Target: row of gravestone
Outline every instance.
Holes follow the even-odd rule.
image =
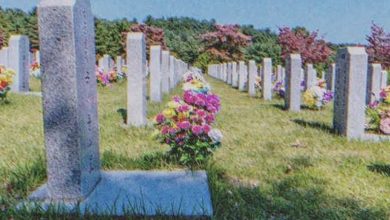
[[[346,136],[350,139],[375,140],[390,140],[389,136],[367,134],[365,131],[365,112],[366,104],[379,98],[380,89],[387,87],[387,72],[382,70],[380,64],[368,64],[368,57],[364,47],[348,47],[338,51],[336,64],[331,64],[327,72],[326,80],[328,85],[328,89],[335,92],[334,109],[334,117],[333,124],[335,132]],[[302,79],[306,84],[305,88],[309,88],[316,84],[317,76],[316,72],[311,64],[306,65],[305,71],[302,70],[302,63],[300,54],[291,54],[287,57],[285,70],[281,66],[277,66],[276,78],[284,82],[285,88],[285,108],[290,111],[297,112],[301,110],[301,89]],[[213,77],[223,81],[237,88],[241,91],[248,91],[250,96],[256,95],[255,86],[255,79],[259,75],[256,64],[252,59],[247,66],[244,61],[235,62],[219,64],[212,64],[208,66],[208,74]],[[273,80],[272,79],[272,62],[270,58],[264,58],[260,71],[262,95],[265,100],[272,99]]]
[[[95,48],[94,21],[89,0],[41,0],[38,9],[38,16],[42,79],[43,123],[47,165],[47,182],[28,197],[35,203],[28,202],[20,204],[20,208],[26,205],[37,205],[41,208],[48,209],[53,205],[62,207],[61,212],[71,212],[79,210],[82,214],[88,211],[91,214],[108,214],[118,216],[134,211],[139,214],[152,215],[163,214],[193,216],[212,216],[211,198],[208,187],[207,174],[203,171],[186,172],[182,171],[165,172],[161,171],[101,171],[99,155],[99,129],[97,103],[97,85],[95,71]],[[140,126],[146,124],[146,47],[144,33],[128,33],[126,41],[127,72],[127,125]],[[151,100],[161,101],[161,92],[165,83],[165,91],[174,87],[188,68],[184,62],[169,55],[169,51],[161,51],[161,46],[152,46],[150,56],[150,74]]]

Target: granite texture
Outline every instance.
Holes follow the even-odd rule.
[[[256,96],[256,91],[255,86],[257,73],[257,69],[256,62],[254,60],[250,60],[248,64],[249,73],[248,82],[248,90],[249,96],[253,97]]]
[[[363,47],[348,47],[338,50],[336,60],[337,60],[336,67],[334,110],[333,124],[335,132],[342,135],[347,136],[348,139],[358,139],[365,133],[365,110],[366,96],[367,74],[368,56]]]
[[[99,141],[97,101],[97,86],[95,72],[95,48],[94,21],[89,0],[64,1],[60,0],[42,0],[38,8],[38,16],[41,55],[43,117],[48,179],[47,186],[48,197],[53,200],[71,200],[78,201],[83,199],[94,189],[100,178]]]
[[[162,83],[161,84],[161,89],[164,94],[168,94],[170,90],[170,83],[169,79],[170,69],[170,52],[166,50],[162,51],[161,72],[162,75],[161,79]]]
[[[327,86],[327,90],[329,90],[333,92],[334,92],[335,86],[335,78],[336,64],[333,63],[328,66],[328,70],[327,70],[325,79],[326,81]]]
[[[369,64],[368,68],[367,79],[367,87],[366,100],[366,104],[372,103],[373,102],[379,100],[380,96],[381,86],[381,77],[382,71],[381,64],[371,63],[373,64]]]
[[[158,102],[158,103],[162,101],[162,80],[161,63],[162,59],[161,58],[162,53],[161,52],[161,46],[159,45],[152,45],[150,48],[150,65],[149,63],[150,69],[150,99],[153,102]]]
[[[127,125],[139,127],[140,126],[145,126],[147,123],[146,115],[147,111],[146,98],[146,64],[146,48],[145,39],[143,33],[128,33],[127,38],[127,46],[126,50],[127,54],[127,64],[128,68],[127,83],[128,83],[127,90]]]
[[[302,66],[301,56],[298,54],[291,54],[287,57],[286,64],[286,74],[285,79],[286,77],[285,88],[286,92],[285,97],[285,108],[290,111],[294,112],[298,112],[300,111],[301,99],[301,64]]]
[[[238,87],[239,91],[246,91],[247,87],[247,82],[248,78],[247,71],[247,66],[246,66],[244,61],[239,61],[238,74],[239,72]]]
[[[238,86],[238,80],[239,76],[238,78],[237,64],[236,62],[232,62],[232,87],[237,88]]]
[[[9,41],[8,56],[8,60],[7,64],[10,69],[14,70],[16,74],[13,79],[13,83],[11,86],[11,90],[15,92],[29,92],[29,70],[30,72],[29,65],[29,52],[30,46],[28,37],[23,35],[12,35]]]
[[[262,68],[263,68],[262,83],[262,95],[264,100],[272,100],[272,59],[270,58],[264,58]]]
[[[305,90],[306,90],[316,85],[317,78],[315,70],[313,66],[313,64],[306,64],[305,67],[304,74]]]
[[[175,60],[174,56],[170,55],[169,58],[169,86],[170,90],[174,89],[175,87]]]

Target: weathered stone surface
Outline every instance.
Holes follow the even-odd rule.
[[[239,83],[238,87],[239,91],[246,91],[247,87],[248,74],[247,73],[247,66],[246,66],[244,61],[239,61],[239,71],[238,69],[239,75],[239,80],[238,78]]]
[[[306,64],[305,69],[304,75],[305,89],[306,90],[316,85],[317,75],[316,77],[316,72],[313,66],[313,64]]]
[[[250,60],[248,65],[249,71],[248,88],[248,90],[249,96],[253,97],[256,96],[256,92],[255,85],[257,74],[257,69],[256,62],[254,60]]]
[[[346,47],[348,48],[339,49],[337,53],[335,88],[334,113],[333,123],[334,129],[339,134],[347,136],[348,139],[356,139],[360,138],[364,135],[365,127],[365,111],[366,95],[367,73],[367,61],[368,57],[364,47]]]
[[[11,86],[11,90],[15,92],[29,92],[29,49],[30,49],[28,37],[23,35],[15,35],[10,38],[9,42],[8,57],[8,67],[16,72],[16,73],[13,79],[13,83]]]
[[[285,98],[285,108],[290,111],[297,112],[301,111],[300,110],[301,98],[300,86],[301,82],[301,64],[302,66],[301,56],[298,54],[291,54],[287,57],[286,64],[286,77],[285,75],[286,81],[285,86],[286,91]]]
[[[161,46],[159,45],[152,45],[150,48],[150,100],[153,102],[161,102],[162,100],[162,82],[161,61]]]
[[[192,172],[179,170],[170,172],[160,171],[118,171],[102,172],[102,179],[90,196],[81,202],[79,208],[82,215],[87,211],[94,214],[99,215],[127,216],[133,214],[148,216],[154,216],[158,214],[169,216],[200,217],[211,217],[213,213],[211,198],[206,173],[203,171],[196,171]],[[47,196],[47,190],[44,185],[31,196],[32,199],[42,198]],[[64,208],[64,212],[72,212],[77,205],[73,203],[58,203],[57,205]],[[44,209],[48,209],[48,203],[34,204],[39,205]]]
[[[71,1],[55,0],[42,0],[38,6],[41,60],[44,128],[48,178],[46,199],[53,200],[81,201],[94,189],[100,178],[99,143],[97,101],[97,88],[95,72],[95,42],[93,17],[88,0],[75,0]]]
[[[112,64],[112,60],[110,56],[110,55],[105,54],[104,56],[103,54],[103,57],[99,59],[99,67],[102,68],[103,72],[106,73],[110,72],[113,68],[114,67],[110,64]]]
[[[117,56],[116,59],[116,66],[117,72],[118,74],[122,74],[122,67],[123,61],[121,56]]]
[[[237,88],[238,86],[238,80],[239,76],[238,78],[237,64],[238,63],[234,62],[232,64],[232,87]]]
[[[388,84],[388,72],[386,71],[382,71],[381,78],[381,89],[386,88]]]
[[[284,80],[283,76],[283,72],[282,72],[283,70],[281,65],[277,65],[277,70],[276,81],[279,82],[283,82]]]
[[[368,68],[367,79],[367,87],[366,100],[366,104],[372,103],[373,102],[379,100],[380,96],[381,84],[381,77],[382,71],[381,64],[369,64]]]
[[[170,84],[169,80],[170,66],[169,68],[170,62],[170,52],[165,50],[163,51],[162,52],[162,60],[161,64],[162,78],[162,92],[166,94],[169,93],[170,87],[169,82]]]
[[[8,67],[8,59],[9,61],[8,52],[9,51],[8,47],[3,47],[0,51],[0,65],[2,65],[6,67]]]
[[[169,58],[169,84],[170,90],[174,89],[175,85],[175,60],[174,56],[170,55]]]
[[[272,100],[272,62],[271,58],[264,58],[262,68],[263,68],[262,83],[262,95],[264,100]]]
[[[136,33],[128,33],[127,38],[127,46],[126,50],[127,54],[127,60],[128,72],[127,81],[128,85],[127,92],[127,125],[132,126],[143,126],[147,124],[146,114],[147,110],[146,99],[146,79],[145,81],[146,73],[146,47],[144,35],[141,33]]]
[[[329,90],[333,92],[334,92],[335,86],[335,78],[336,64],[333,63],[328,66],[328,69],[326,74],[326,78],[327,90]]]

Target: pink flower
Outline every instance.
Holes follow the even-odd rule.
[[[192,126],[192,130],[191,128],[192,132],[196,135],[198,135],[202,134],[203,130],[203,127],[199,125],[196,125]]]
[[[203,118],[206,114],[206,112],[200,109],[198,109],[197,111],[196,109],[196,113],[199,117]]]
[[[385,134],[386,135],[390,135],[390,118],[388,117],[381,119],[380,124],[380,128],[381,132]]]
[[[177,131],[175,128],[169,128],[169,134],[174,135]]]
[[[169,130],[169,127],[167,126],[163,126],[161,130],[161,133],[164,135],[168,134]]]
[[[187,105],[182,105],[180,106],[179,106],[177,110],[179,111],[177,112],[186,112],[190,110],[189,106]]]
[[[161,113],[157,115],[156,118],[156,122],[159,124],[163,123],[165,120],[165,118],[163,114]]]
[[[186,121],[181,121],[183,122],[180,122],[176,125],[181,129],[186,130],[190,128],[191,126],[190,122]]]
[[[206,124],[204,125],[203,126],[203,130],[206,134],[207,133],[211,130],[211,126],[210,126]]]
[[[209,124],[213,123],[215,120],[215,116],[212,114],[208,114],[205,118],[206,122]]]

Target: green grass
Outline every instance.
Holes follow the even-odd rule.
[[[220,82],[209,78],[213,91],[222,97],[222,109],[215,124],[224,134],[222,145],[217,151],[214,156],[204,167],[208,171],[215,215],[217,219],[390,219],[390,181],[389,177],[390,151],[389,143],[347,142],[345,138],[333,134],[331,129],[332,107],[328,107],[323,111],[304,110],[299,113],[290,113],[282,110],[283,101],[277,100],[269,102],[256,98],[249,98],[247,94],[239,92]],[[0,106],[0,210],[9,210],[1,214],[5,216],[13,215],[22,218],[27,214],[14,213],[12,206],[18,200],[25,197],[31,191],[45,181],[45,170],[41,102],[39,97],[10,94],[11,104]],[[99,88],[100,151],[104,169],[174,169],[180,166],[164,159],[163,153],[169,148],[160,144],[151,137],[152,128],[125,129],[120,126],[122,118],[116,110],[126,107],[126,82],[105,88]],[[150,119],[163,108],[164,104],[148,104]],[[56,214],[46,213],[44,217],[52,217]],[[174,93],[179,94],[181,89],[176,89]],[[39,91],[39,85],[34,90]],[[164,103],[168,100],[166,95]]]

